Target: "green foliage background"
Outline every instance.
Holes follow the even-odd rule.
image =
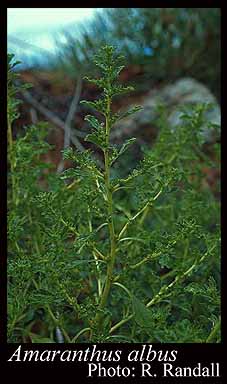
[[[89,150],[82,153],[67,149],[63,155],[75,164],[61,175],[44,173],[45,168],[52,166],[41,161],[40,155],[51,149],[45,138],[47,127],[41,123],[36,126],[24,127],[24,134],[12,141],[11,123],[18,117],[16,93],[14,84],[13,59],[12,55],[9,59],[8,96],[8,137],[9,141],[8,160],[9,164],[8,225],[9,252],[8,263],[8,342],[57,342],[56,331],[61,332],[64,342],[194,342],[220,342],[220,203],[209,188],[203,185],[203,166],[214,167],[215,163],[204,151],[201,129],[206,120],[204,112],[210,106],[200,105],[182,111],[180,128],[169,130],[164,110],[159,121],[160,134],[153,148],[145,151],[143,160],[123,178],[117,168],[111,174],[111,189],[114,193],[114,205],[113,218],[118,234],[126,226],[124,237],[119,237],[117,244],[117,255],[111,289],[107,304],[101,311],[104,318],[102,330],[92,335],[92,339],[88,338],[88,330],[94,326],[94,315],[100,311],[96,277],[103,284],[105,280],[107,258],[110,240],[107,229],[109,219],[103,195],[105,186],[99,178],[102,171]],[[106,113],[105,97],[112,92],[112,96],[125,90],[119,86],[106,87],[105,77],[93,80],[104,89],[103,99],[85,105]],[[86,117],[93,129],[86,139],[105,149],[107,144],[102,135],[102,119],[97,120],[90,115]],[[115,79],[120,71],[115,62],[106,65],[102,51],[96,62],[106,75]],[[133,150],[133,139],[120,146],[110,146],[111,161],[119,161],[118,156],[125,156],[125,150]],[[214,146],[215,159],[219,158],[219,143]],[[111,115],[112,123],[118,116]]]

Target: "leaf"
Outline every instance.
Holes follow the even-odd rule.
[[[150,328],[153,326],[153,322],[154,320],[152,312],[138,299],[134,296],[133,295],[132,300],[133,309],[135,316],[135,321],[136,321],[138,325],[144,328]]]
[[[78,170],[71,168],[70,168],[66,170],[61,174],[60,178],[63,179],[73,178],[78,177]]]
[[[130,86],[125,87],[121,85],[113,85],[111,91],[111,96],[119,95],[122,94],[130,92],[134,90],[134,87]]]
[[[105,115],[106,109],[107,104],[105,99],[100,99],[93,102],[92,101],[88,101],[84,100],[80,101],[80,104],[83,104],[90,108],[94,109],[103,114],[104,115]]]
[[[72,148],[68,148],[64,150],[63,151],[64,155],[64,159],[68,159],[74,161],[78,166],[82,168],[95,167],[96,164],[95,163],[91,156],[91,152],[90,149],[86,150],[82,152],[78,151],[79,150],[73,151]]]
[[[85,75],[84,79],[91,83],[96,85],[97,87],[102,89],[103,87],[104,89],[105,83],[103,79],[92,79],[86,76]]]
[[[122,146],[119,152],[118,157],[124,153],[128,148],[130,146],[136,141],[136,138],[130,138],[132,139],[128,139]]]
[[[142,110],[143,108],[144,107],[137,105],[139,106],[135,106],[126,111],[120,113],[116,113],[112,115],[111,120],[112,125],[116,123],[116,122],[121,120],[133,114]]]
[[[114,146],[113,156],[112,154],[111,166],[129,147],[130,146],[136,141],[136,138],[132,138],[125,141],[125,142],[122,146],[118,152]]]
[[[63,159],[66,160],[70,160],[75,161],[76,157],[75,153],[72,148],[73,147],[69,147],[63,150],[62,151],[63,155]]]
[[[51,340],[53,339],[37,336],[39,335],[31,335],[30,333],[31,340],[32,338],[32,343],[55,343],[55,341]]]
[[[74,247],[78,253],[79,254],[80,254],[84,247],[90,247],[92,243],[95,239],[95,237],[96,233],[94,232],[89,232],[91,233],[79,235],[74,242]]]
[[[122,71],[125,66],[123,65],[120,66],[114,69],[113,70],[111,74],[111,80],[115,80],[118,76],[121,71]]]
[[[123,112],[124,113],[119,114],[118,120],[125,118],[133,114],[142,110],[143,108],[144,107],[137,105],[139,106],[135,106],[131,108],[127,111]]]
[[[163,254],[159,257],[158,261],[161,267],[163,268],[165,267],[170,268],[171,266],[171,262],[169,254],[165,254],[167,253]]]
[[[21,61],[14,61],[13,63],[13,61],[15,57],[15,55],[14,54],[10,54],[8,53],[7,55],[8,69],[9,70],[15,67],[16,65],[21,64]]]
[[[88,121],[92,127],[98,130],[101,128],[103,128],[103,123],[100,123],[95,117],[91,115],[87,115],[86,117],[85,115],[85,121]]]
[[[99,132],[92,132],[92,133],[87,135],[84,140],[95,144],[96,145],[100,148],[103,149],[105,146],[105,139],[104,132],[99,130]]]

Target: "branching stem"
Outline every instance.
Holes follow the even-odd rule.
[[[152,204],[152,202],[156,200],[162,192],[162,188],[151,201],[149,200],[133,217],[129,219],[123,227],[118,236],[118,240],[120,240],[130,224],[137,219],[137,217],[144,213],[144,215],[142,217],[143,221],[147,215],[148,209]]]
[[[216,245],[213,246],[213,247],[197,260],[194,263],[190,268],[181,274],[177,275],[173,281],[169,284],[162,287],[158,293],[154,296],[152,300],[149,301],[146,305],[147,309],[148,308],[160,302],[163,298],[164,297],[166,297],[168,291],[180,281],[186,278],[198,265],[202,263],[208,254],[209,253],[214,249]],[[120,327],[129,321],[134,317],[134,313],[132,313],[132,314],[115,324],[110,330],[110,334],[117,330]],[[205,342],[209,342],[209,338],[208,337],[208,341]],[[213,339],[213,334],[212,337]]]
[[[108,298],[113,278],[113,274],[115,262],[116,250],[116,244],[114,223],[113,216],[113,199],[112,195],[113,193],[111,189],[110,180],[110,167],[109,152],[110,130],[110,112],[111,98],[107,95],[107,101],[106,122],[105,126],[106,130],[106,146],[104,150],[104,160],[105,170],[104,177],[106,193],[107,201],[106,200],[107,205],[108,223],[109,234],[110,242],[110,249],[107,267],[107,271],[106,278],[103,290],[101,296],[98,311],[95,319],[95,323],[98,329],[100,329],[102,317],[102,312],[106,305]]]

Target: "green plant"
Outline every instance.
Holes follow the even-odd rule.
[[[175,130],[169,130],[163,110],[159,121],[160,134],[153,148],[145,151],[143,161],[125,177],[121,177],[118,169],[119,161],[135,140],[131,138],[122,145],[113,145],[110,141],[110,132],[116,121],[140,110],[139,105],[124,113],[112,113],[111,106],[113,97],[129,92],[132,88],[123,86],[116,81],[123,67],[112,46],[104,46],[95,57],[95,63],[103,76],[97,79],[86,78],[103,91],[99,100],[82,102],[84,106],[95,111],[95,115],[87,115],[86,119],[94,129],[85,139],[102,152],[104,163],[103,169],[96,161],[90,149],[80,153],[68,147],[64,152],[64,158],[72,161],[75,166],[63,172],[60,178],[54,174],[46,175],[46,187],[41,187],[39,179],[45,166],[40,159],[40,154],[49,148],[39,127],[29,128],[25,136],[17,139],[13,145],[9,161],[16,159],[14,168],[10,170],[12,188],[14,174],[17,181],[16,196],[20,196],[18,202],[10,197],[10,208],[8,224],[9,242],[9,291],[8,308],[9,313],[8,332],[10,341],[55,342],[59,340],[55,332],[60,333],[65,342],[212,342],[220,342],[219,204],[212,192],[204,183],[203,170],[204,166],[214,167],[214,162],[204,153],[202,128],[205,121],[204,113],[208,106],[202,105],[182,111],[182,125]],[[220,149],[216,148],[216,158]]]

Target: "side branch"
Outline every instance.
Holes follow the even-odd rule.
[[[146,211],[149,206],[152,206],[152,202],[156,200],[162,192],[162,188],[151,201],[150,199],[133,217],[129,219],[123,227],[118,236],[118,240],[120,240],[130,224],[136,220],[138,216],[139,216],[145,211]]]

